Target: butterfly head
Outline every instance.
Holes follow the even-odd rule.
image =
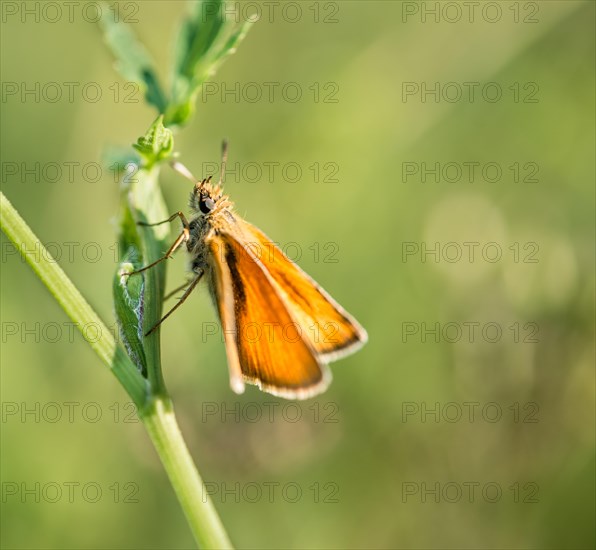
[[[221,186],[219,184],[215,185],[211,183],[211,177],[196,182],[190,196],[190,208],[194,211],[204,216],[208,216],[222,209],[231,206],[227,196],[223,195]]]
[[[232,204],[227,195],[223,194],[222,189],[225,173],[227,158],[227,140],[222,143],[222,156],[220,178],[217,184],[211,184],[212,176],[198,181],[185,166],[176,161],[171,163],[172,167],[179,173],[194,183],[194,186],[190,196],[190,208],[201,217],[208,217],[224,210],[231,210]]]

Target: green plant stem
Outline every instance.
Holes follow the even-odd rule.
[[[135,403],[139,413],[169,477],[198,544],[207,548],[231,548],[231,544],[186,446],[177,424],[169,398],[161,395],[156,398],[147,382],[121,348],[117,346],[112,334],[42,244],[1,191],[0,194],[0,219],[2,230],[14,244],[63,309],[85,336],[85,327],[92,323],[100,330],[100,339],[87,341],[100,358],[112,371]],[[26,250],[36,250],[40,252],[34,256],[27,254]]]
[[[156,398],[141,417],[158,453],[184,511],[195,538],[201,548],[232,548],[231,542],[209,497],[205,486],[193,462],[177,424],[170,399]]]
[[[112,371],[124,387],[139,409],[143,408],[147,399],[148,386],[145,380],[122,349],[117,346],[112,334],[50,254],[5,196],[0,192],[1,229],[15,245],[22,255],[80,331],[85,339],[87,332],[87,328],[92,326],[98,329],[99,338],[87,341],[100,358]],[[27,254],[26,250],[37,250],[35,255]]]

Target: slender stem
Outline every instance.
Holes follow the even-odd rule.
[[[112,334],[57,263],[13,207],[4,194],[0,192],[1,228],[17,248],[66,313],[76,325],[84,337],[103,362],[109,367],[124,387],[139,409],[143,408],[147,399],[148,387],[146,382],[122,349],[117,346]],[[96,334],[88,330],[92,326],[99,334],[99,338],[87,339],[88,334]],[[25,253],[29,249],[41,252],[34,255]]]
[[[209,497],[205,486],[192,460],[176,421],[170,400],[163,398],[156,398],[145,411],[141,418],[151,438],[169,477],[172,485],[182,506],[196,541],[201,548],[232,548],[232,545],[217,513]]]
[[[100,332],[100,339],[87,341],[103,362],[109,366],[137,406],[139,414],[162,461],[198,544],[206,548],[232,548],[231,544],[186,446],[177,424],[169,398],[150,394],[148,382],[142,377],[137,368],[116,343],[108,329],[16,211],[5,196],[0,192],[0,217],[2,229],[15,245],[64,310],[86,337],[85,328],[93,324]],[[26,250],[40,250],[42,254],[36,254],[34,259]]]

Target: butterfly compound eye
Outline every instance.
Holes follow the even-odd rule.
[[[207,214],[212,211],[215,206],[215,202],[212,198],[204,196],[201,196],[199,200],[199,207],[200,211],[204,214]]]

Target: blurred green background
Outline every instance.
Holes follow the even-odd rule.
[[[263,10],[263,16],[198,101],[196,119],[175,138],[182,160],[198,177],[218,159],[222,137],[231,140],[227,187],[240,213],[282,244],[298,243],[301,265],[366,327],[371,341],[360,352],[332,366],[334,381],[327,394],[295,406],[249,387],[242,397],[230,391],[223,343],[202,331],[217,319],[203,286],[162,329],[164,372],[183,431],[233,541],[239,548],[594,548],[594,2],[593,1],[499,2],[500,19],[482,3],[472,17],[456,3],[378,1],[300,2],[283,9],[277,2],[242,4],[245,11]],[[147,436],[134,419],[123,391],[78,334],[70,335],[66,316],[2,235],[2,497],[2,548],[192,548],[192,536]],[[112,175],[83,174],[82,166],[99,161],[108,146],[127,146],[144,133],[156,114],[125,86],[113,66],[88,6],[74,1],[72,22],[65,14],[55,23],[20,12],[39,3],[2,3],[19,9],[2,13],[2,189],[35,232],[61,256],[60,264],[108,324],[114,325],[111,296],[118,189]],[[119,2],[166,77],[174,32],[187,7],[184,2]],[[166,169],[162,185],[170,211],[186,210],[188,183]],[[465,163],[499,166],[502,177],[456,175]],[[168,287],[182,283],[187,259],[181,253],[168,267]],[[301,177],[268,177],[267,165],[301,169]],[[488,81],[500,86],[502,99],[488,102],[480,92]],[[100,101],[83,100],[80,91],[89,82],[103,91]],[[443,96],[401,93],[439,82]],[[279,92],[289,83],[303,95],[296,103]],[[38,99],[20,92],[37,81],[44,91]],[[421,176],[422,163],[448,172]],[[480,82],[472,102],[463,82]],[[463,242],[480,242],[471,262]],[[65,95],[54,103],[51,82],[57,83]],[[79,83],[70,102],[65,83]],[[485,256],[498,248],[503,256],[495,262]],[[440,245],[438,257],[419,252]],[[52,163],[59,164],[64,176],[54,178]],[[278,91],[269,102],[266,82]],[[242,93],[221,95],[224,86]],[[461,101],[451,94],[464,89]],[[252,101],[257,88],[264,98]]]

